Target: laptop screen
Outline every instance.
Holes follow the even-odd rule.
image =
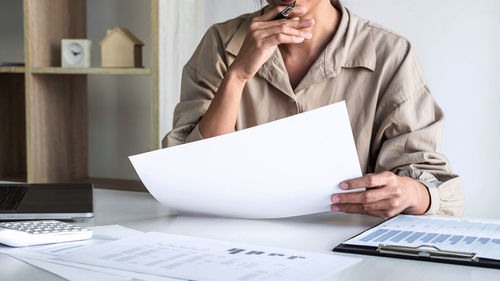
[[[0,219],[2,219],[4,214],[55,214],[64,213],[68,214],[89,213],[93,213],[93,199],[92,195],[93,189],[91,184],[28,184],[24,185],[0,185]]]

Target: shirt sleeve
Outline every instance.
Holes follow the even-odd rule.
[[[375,140],[376,146],[374,150],[378,152],[374,169],[376,173],[384,171],[391,171],[400,176],[410,177],[420,182],[427,187],[431,202],[427,214],[451,215],[456,216],[462,215],[465,204],[464,195],[459,176],[453,173],[448,159],[441,152],[441,144],[444,115],[441,109],[435,101],[428,86],[425,82],[416,58],[410,49],[405,59],[399,68],[380,103],[382,104],[377,114],[382,116],[380,124],[375,129],[376,135]]]
[[[180,102],[175,106],[173,121],[173,128],[164,138],[162,142],[162,147],[169,147],[203,139],[199,130],[199,122],[208,109],[227,70],[223,57],[224,53],[218,34],[215,27],[211,27],[204,36],[193,55],[183,69],[181,87]]]

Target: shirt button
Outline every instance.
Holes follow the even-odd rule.
[[[291,98],[290,99],[289,101],[292,103],[295,103],[296,102],[295,99]]]

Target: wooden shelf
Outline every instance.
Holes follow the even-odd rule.
[[[73,68],[51,67],[33,67],[31,73],[36,74],[81,74],[104,75],[151,75],[151,69],[147,68]]]
[[[151,82],[151,123],[152,149],[159,148],[159,101],[158,84],[159,79],[158,54],[158,18],[159,0],[150,0],[151,7],[150,11],[151,37],[150,46],[151,60],[149,68],[61,68],[61,39],[66,38],[87,38],[87,0],[17,0],[23,3],[24,53],[24,65],[8,65],[0,66],[0,181],[24,181],[31,183],[93,182],[97,186],[102,187],[144,191],[144,186],[137,180],[89,179],[88,102],[88,75],[145,75]]]
[[[21,66],[0,66],[0,73],[24,73],[25,71],[25,67]]]
[[[81,74],[104,75],[151,75],[151,69],[147,68],[87,68],[73,68],[51,67],[33,67],[30,73],[37,74],[62,74],[60,75],[69,74]],[[2,66],[0,69],[0,73],[25,73],[25,67],[17,66]]]

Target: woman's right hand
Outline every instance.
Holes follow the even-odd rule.
[[[245,82],[254,76],[260,68],[271,56],[279,44],[299,44],[312,37],[312,33],[302,30],[311,27],[314,23],[314,19],[271,20],[287,7],[281,6],[277,6],[261,16],[253,19],[243,44],[235,60],[229,70],[240,79]],[[290,14],[289,18],[297,18],[306,13],[306,8],[302,6],[297,6]]]
[[[253,19],[248,32],[240,50],[236,58],[229,68],[218,90],[207,111],[199,123],[199,127],[200,133],[203,138],[208,138],[234,132],[238,115],[238,111],[244,87],[247,81],[255,75],[260,68],[271,56],[279,44],[296,44],[304,42],[304,40],[311,38],[312,34],[304,30],[310,27],[314,24],[314,20],[301,20],[297,18],[305,14],[307,8],[298,6],[290,13],[291,20],[271,20],[287,7],[279,6],[261,16]]]

